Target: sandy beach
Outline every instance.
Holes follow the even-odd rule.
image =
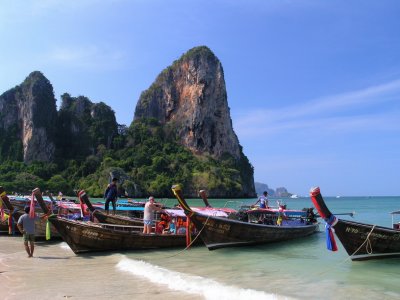
[[[141,299],[185,299],[234,300],[320,299],[332,300],[341,299],[361,300],[366,299],[399,299],[400,289],[398,282],[400,259],[375,260],[358,262],[352,262],[338,240],[339,251],[335,252],[327,251],[325,233],[321,232],[309,237],[288,242],[249,247],[227,248],[209,252],[204,246],[194,247],[187,251],[180,249],[163,249],[75,255],[63,241],[44,242],[38,240],[33,258],[28,258],[23,246],[22,237],[16,237],[0,234],[0,299]],[[389,227],[391,220],[386,212],[397,210],[399,204],[398,197],[342,197],[329,199],[329,205],[333,211],[344,212],[352,211],[353,207],[358,207],[356,220]],[[307,207],[309,199],[299,199],[287,200],[289,207]],[[381,205],[385,210],[377,210]]]
[[[156,285],[143,278],[129,276],[115,267],[121,259],[122,254],[102,254],[77,256],[70,250],[66,244],[60,241],[52,242],[37,241],[33,258],[28,258],[23,246],[22,237],[0,236],[0,280],[1,284],[0,299],[112,299],[189,299],[203,299],[195,295],[173,291],[162,285]]]

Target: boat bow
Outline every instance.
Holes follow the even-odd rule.
[[[3,187],[1,185],[0,187],[0,196],[2,201],[7,209],[11,212],[15,209],[14,208],[11,203]]]
[[[173,185],[172,188],[171,188],[174,194],[178,201],[187,216],[188,214],[189,218],[192,213],[193,215],[193,211],[189,206],[183,196],[181,187],[178,185]]]
[[[338,251],[337,245],[335,240],[333,227],[337,224],[338,220],[330,211],[326,205],[324,201],[320,192],[320,187],[315,187],[310,189],[310,193],[311,199],[314,205],[318,211],[321,217],[325,220],[326,224],[326,238],[327,248],[332,251]]]

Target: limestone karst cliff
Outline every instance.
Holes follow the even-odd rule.
[[[42,73],[35,71],[26,78],[23,83],[8,91],[0,96],[0,133],[2,142],[1,149],[1,157],[5,159],[16,158],[21,154],[24,162],[39,161],[51,161],[54,156],[55,146],[54,142],[56,117],[56,102],[52,85]]]
[[[175,123],[183,144],[194,152],[202,154],[206,153],[218,158],[226,152],[239,159],[240,155],[239,141],[233,130],[227,99],[224,76],[222,66],[217,57],[206,47],[197,47],[190,50],[170,67],[163,71],[149,89],[143,92],[136,107],[134,118],[153,117],[164,123]]]
[[[40,71],[34,71],[26,78],[23,83],[8,91],[0,96],[0,159],[22,160],[27,163],[35,161],[51,162],[55,159],[82,158],[95,152],[97,146],[101,144],[110,148],[113,139],[117,134],[117,124],[114,111],[107,105],[102,102],[93,104],[88,98],[82,96],[72,97],[66,93],[62,97],[62,104],[58,113],[56,107],[56,101],[51,83]]]
[[[156,118],[163,124],[168,124],[174,127],[181,139],[181,143],[188,148],[195,154],[208,155],[218,159],[227,153],[235,158],[241,166],[242,186],[246,195],[254,195],[253,169],[244,154],[232,126],[223,70],[221,63],[209,48],[202,46],[191,49],[160,74],[150,88],[142,93],[136,107],[135,114],[135,119],[148,118]]]
[[[107,148],[110,148],[114,137],[117,136],[117,124],[114,111],[109,106],[102,102],[98,103],[91,102],[88,98],[83,96],[73,97],[66,93],[61,96],[62,102],[58,115],[57,122],[57,136],[56,140],[57,152],[57,157],[68,158],[81,158],[95,153],[99,145],[103,145]]]
[[[160,74],[148,90],[143,92],[136,107],[134,119],[130,127],[117,124],[114,111],[103,102],[94,103],[84,96],[73,97],[66,93],[61,96],[61,105],[58,112],[52,86],[42,73],[37,71],[30,74],[23,83],[0,95],[0,167],[3,171],[0,180],[14,190],[26,192],[38,183],[53,191],[71,191],[78,187],[95,196],[101,196],[108,177],[116,175],[120,178],[121,190],[132,196],[141,197],[151,194],[158,197],[170,197],[172,184],[182,183],[187,197],[197,197],[198,189],[206,189],[209,197],[220,198],[255,197],[253,176],[254,170],[244,153],[232,126],[222,65],[216,56],[206,47],[197,47],[190,50]]]

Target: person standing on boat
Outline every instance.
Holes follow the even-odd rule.
[[[144,228],[143,233],[146,234],[150,234],[152,231],[152,227],[154,220],[154,211],[160,211],[162,210],[158,205],[154,203],[154,197],[150,195],[148,203],[147,201],[144,208],[144,215],[143,219],[144,223]]]
[[[58,193],[57,200],[62,201],[63,199],[63,195],[61,191]]]
[[[259,208],[268,208],[268,200],[267,195],[268,197],[268,192],[266,191],[264,191],[262,196],[259,197],[257,201],[254,205],[254,206],[258,204],[259,202],[260,204]]]
[[[29,205],[24,208],[25,213],[18,219],[17,226],[19,230],[23,236],[24,246],[29,258],[33,257],[34,248],[35,236],[35,221],[39,219],[36,215],[32,218],[29,215],[30,209]]]
[[[117,178],[113,178],[112,181],[107,187],[104,194],[104,198],[106,199],[105,205],[105,209],[108,216],[109,212],[109,205],[111,201],[113,208],[113,214],[115,215],[116,210],[117,192],[117,184],[118,180]]]

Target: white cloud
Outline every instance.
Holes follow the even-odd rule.
[[[122,66],[126,57],[125,53],[119,50],[105,49],[92,45],[86,45],[88,46],[72,47],[60,47],[52,49],[45,55],[44,59],[49,63],[64,66],[62,67],[67,67],[98,70],[109,69],[116,69]]]
[[[346,93],[324,97],[318,99],[305,102],[299,105],[284,107],[273,110],[269,109],[258,109],[250,111],[234,117],[234,125],[236,133],[242,138],[252,138],[260,135],[265,136],[277,134],[281,134],[286,131],[305,130],[332,132],[340,130],[340,134],[352,132],[374,130],[400,130],[400,111],[392,107],[385,109],[382,104],[384,103],[389,105],[400,100],[400,80],[395,80],[384,84],[373,86],[360,90],[353,91]]]

